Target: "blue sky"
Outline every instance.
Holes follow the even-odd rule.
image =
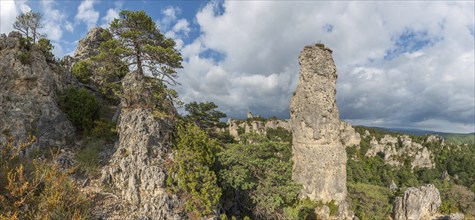
[[[413,128],[452,132],[475,132],[475,75],[474,34],[475,6],[473,1],[422,1],[418,2],[400,1],[383,2],[357,1],[338,2],[320,1],[159,1],[143,0],[116,1],[96,0],[72,0],[68,1],[28,0],[14,1],[0,0],[1,12],[0,31],[5,34],[12,30],[11,25],[17,14],[31,9],[44,14],[45,32],[55,45],[55,54],[60,57],[74,52],[78,40],[86,35],[87,30],[95,26],[107,27],[108,22],[117,16],[120,10],[145,10],[156,22],[164,34],[177,42],[177,49],[184,55],[183,69],[178,70],[181,86],[175,87],[184,101],[213,101],[230,117],[243,118],[248,111],[267,117],[274,116],[287,118],[290,97],[295,88],[298,77],[298,55],[305,45],[321,42],[332,49],[339,76],[337,83],[337,100],[341,118],[351,123],[372,126]]]

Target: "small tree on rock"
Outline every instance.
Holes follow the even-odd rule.
[[[40,39],[41,37],[45,37],[45,35],[40,34],[37,30],[43,27],[44,27],[41,21],[42,19],[42,15],[38,12],[28,11],[30,12],[20,14],[16,18],[16,20],[13,25],[13,28],[23,34],[26,38],[30,39],[34,42],[36,42],[36,39]]]
[[[114,39],[118,41],[118,50],[122,57],[132,70],[137,70],[140,74],[148,73],[155,77],[160,78],[161,80],[170,84],[176,84],[175,80],[176,74],[175,68],[182,68],[181,64],[182,58],[179,52],[174,48],[175,44],[174,39],[167,38],[161,34],[152,18],[143,11],[131,11],[125,10],[120,13],[120,17],[112,21],[110,25],[110,31]]]

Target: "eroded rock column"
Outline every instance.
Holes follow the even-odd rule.
[[[317,201],[329,202],[333,200],[340,205],[345,203],[347,191],[346,184],[346,165],[347,157],[344,145],[359,143],[359,136],[355,133],[353,128],[339,119],[339,112],[335,100],[337,74],[331,51],[322,45],[313,46],[306,46],[299,56],[300,70],[299,82],[290,103],[291,125],[293,136],[293,179],[303,185],[301,196],[308,197],[312,200]]]

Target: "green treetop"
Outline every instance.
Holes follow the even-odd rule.
[[[125,10],[120,13],[120,17],[112,21],[110,25],[110,31],[113,36],[118,42],[119,49],[121,56],[132,70],[137,70],[140,74],[149,73],[153,76],[161,79],[161,80],[170,84],[175,84],[176,73],[175,68],[182,68],[181,64],[182,58],[180,53],[174,48],[175,43],[172,39],[168,38],[161,34],[152,18],[143,11],[131,11]]]

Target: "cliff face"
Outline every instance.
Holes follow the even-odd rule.
[[[119,137],[115,152],[109,161],[109,165],[103,168],[101,180],[116,189],[121,198],[132,205],[130,209],[125,211],[128,219],[185,219],[184,214],[175,210],[179,204],[177,198],[168,195],[165,188],[166,173],[165,162],[172,160],[171,153],[171,138],[174,127],[173,117],[157,118],[145,101],[153,95],[146,82],[145,77],[137,73],[129,73],[122,81],[124,89],[124,94],[121,101],[121,110],[118,127]],[[168,114],[176,114],[175,109],[171,105]]]
[[[293,136],[293,179],[303,185],[302,196],[315,200],[326,202],[333,200],[338,204],[344,204],[347,192],[346,183],[346,165],[347,157],[344,145],[359,143],[359,135],[355,133],[353,128],[339,119],[339,114],[335,99],[337,74],[330,50],[316,46],[306,46],[299,56],[300,70],[300,75],[297,88],[291,100],[290,108],[291,118],[290,123]]]
[[[7,133],[13,136],[16,141],[25,142],[30,135],[35,136],[37,139],[33,146],[54,146],[61,147],[65,145],[67,137],[73,134],[75,129],[66,116],[58,107],[56,101],[57,93],[61,91],[70,84],[75,84],[75,81],[69,72],[55,63],[48,63],[42,53],[32,48],[28,49],[22,48],[20,41],[22,36],[16,32],[11,32],[8,37],[4,34],[0,35],[0,129],[0,141],[5,138]],[[23,54],[23,62],[20,60]]]

